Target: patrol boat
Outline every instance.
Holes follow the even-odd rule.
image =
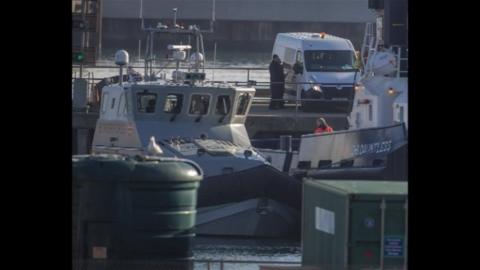
[[[209,82],[205,77],[204,66],[204,55],[202,31],[195,25],[184,29],[175,24],[172,28],[160,24],[156,27],[144,28],[148,35],[148,44],[144,79],[123,74],[123,66],[128,65],[128,52],[121,50],[115,54],[115,63],[120,66],[119,83],[103,87],[101,95],[101,105],[92,145],[92,153],[107,153],[133,156],[144,153],[151,147],[161,156],[189,159],[200,165],[204,173],[204,178],[198,191],[198,210],[196,226],[196,234],[268,237],[286,236],[298,231],[299,214],[301,199],[301,186],[299,181],[278,170],[263,156],[252,147],[244,124],[256,91],[252,86],[240,87],[224,83]],[[168,45],[168,63],[173,63],[177,66],[168,80],[167,74],[155,71],[153,67],[154,57],[154,38],[156,34],[166,34],[175,35],[195,41],[195,52],[191,53],[192,47],[189,43]]]
[[[407,164],[408,146],[407,130],[408,126],[408,46],[406,22],[407,16],[407,0],[385,0],[385,4],[375,2],[369,3],[369,7],[376,15],[376,30],[371,22],[367,24],[361,51],[363,68],[358,87],[355,87],[355,93],[352,110],[348,118],[350,126],[348,130],[330,133],[301,135],[299,150],[287,152],[275,149],[259,149],[264,155],[272,157],[274,166],[300,178],[306,176],[321,179],[333,179],[408,180],[408,168]]]

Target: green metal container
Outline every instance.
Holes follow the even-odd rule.
[[[306,266],[317,266],[323,269],[403,269],[407,261],[407,227],[408,183],[395,181],[360,181],[338,180],[334,181],[322,180],[304,179],[303,190],[302,225],[302,264]]]
[[[130,177],[129,188],[131,207],[131,228],[129,237],[131,241],[127,252],[129,257],[139,258],[143,257],[152,258],[158,258],[160,253],[164,257],[174,258],[187,253],[186,247],[190,248],[192,239],[195,235],[193,231],[196,219],[197,190],[202,179],[202,174],[199,168],[190,163],[171,159],[163,162],[145,162],[137,164]]]
[[[195,225],[197,192],[203,174],[199,166],[189,160],[168,158],[139,160],[117,155],[87,155],[83,156],[73,156],[73,245],[74,259],[86,260],[111,259],[170,259],[190,257],[191,240],[195,235],[193,230]]]

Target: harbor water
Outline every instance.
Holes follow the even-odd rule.
[[[233,269],[238,270],[253,270],[259,269],[259,265],[301,265],[301,252],[300,241],[289,239],[251,239],[216,237],[200,237],[195,238],[193,247],[194,259],[194,270],[207,270],[209,265],[204,261],[210,261],[215,263],[210,263],[210,269],[220,269],[220,262],[224,261],[223,265],[225,270]]]

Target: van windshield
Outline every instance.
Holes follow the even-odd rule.
[[[321,71],[344,72],[350,72],[355,70],[354,66],[355,62],[355,55],[353,51],[345,50],[308,50],[304,52],[305,66],[307,71]]]

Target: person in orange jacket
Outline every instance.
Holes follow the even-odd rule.
[[[333,132],[333,128],[332,128],[329,126],[324,118],[320,118],[316,120],[317,127],[314,131],[314,133],[316,133]]]

